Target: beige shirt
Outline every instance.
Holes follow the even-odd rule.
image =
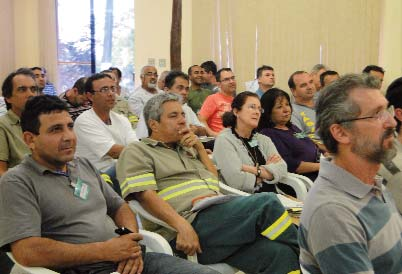
[[[8,110],[6,114],[0,117],[0,161],[8,162],[8,168],[14,167],[21,162],[25,154],[29,154],[30,150],[23,140],[22,137],[22,131],[20,123],[20,119],[12,110]]]

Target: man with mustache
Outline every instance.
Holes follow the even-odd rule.
[[[33,98],[27,102],[27,107],[21,118],[24,140],[31,150],[32,154],[25,157],[22,163],[2,177],[0,185],[0,247],[11,251],[16,260],[21,264],[27,266],[40,266],[54,269],[61,273],[87,273],[108,274],[114,272],[136,274],[179,273],[218,274],[211,269],[169,255],[154,253],[143,254],[138,242],[143,237],[139,234],[135,216],[127,204],[102,180],[94,166],[85,158],[74,157],[76,138],[73,129],[73,122],[66,106],[58,97],[45,95]],[[119,236],[115,233],[116,226],[127,228],[133,232]]]
[[[137,117],[140,117],[144,106],[149,99],[158,94],[164,92],[156,88],[157,84],[158,74],[156,68],[153,66],[144,66],[141,71],[141,75],[140,76],[142,85],[133,92],[128,99],[131,110]]]
[[[111,179],[115,184],[115,189],[119,191],[118,183],[114,180],[115,176],[115,163],[124,147],[133,141],[137,140],[136,134],[127,118],[119,114],[112,111],[115,105],[115,98],[117,91],[116,81],[110,75],[102,73],[96,73],[88,78],[85,84],[85,89],[87,97],[92,103],[92,109],[85,111],[75,120],[74,129],[77,136],[77,156],[85,157],[100,171],[109,175]]]
[[[388,102],[379,90],[380,82],[372,76],[351,74],[342,77],[324,89],[317,103],[317,124],[321,138],[332,156],[332,159],[321,160],[319,174],[305,201],[299,230],[300,258],[302,269],[307,273],[402,273],[402,220],[391,196],[383,184],[381,177],[376,176],[382,162],[392,159],[395,155],[394,140],[394,130],[396,123],[392,115],[387,110]]]

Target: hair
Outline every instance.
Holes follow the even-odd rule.
[[[143,76],[144,74],[145,69],[149,67],[155,68],[156,70],[155,66],[150,65],[146,65],[141,68],[141,72],[140,75]]]
[[[104,78],[108,78],[113,80],[111,76],[105,73],[96,73],[87,78],[87,79],[85,83],[85,92],[88,93],[93,93],[93,82],[97,80],[103,79]]]
[[[386,98],[389,102],[389,106],[393,106],[395,108],[402,108],[402,77],[395,79],[392,83],[391,83],[387,89],[386,94]],[[402,122],[397,119],[395,119],[397,123],[396,129],[399,134],[399,132],[401,127],[401,123]]]
[[[200,65],[207,73],[212,72],[213,75],[216,75],[217,71],[217,67],[215,63],[213,61],[209,60],[204,62]]]
[[[35,76],[30,68],[20,68],[19,69],[9,74],[5,79],[2,85],[2,95],[4,98],[8,98],[12,97],[13,85],[13,80],[15,76],[19,75],[23,75],[31,77],[34,81],[36,86]],[[11,109],[11,104],[6,101],[8,100],[5,100],[6,105],[7,109]]]
[[[163,93],[152,97],[145,105],[143,111],[145,122],[147,126],[149,135],[153,134],[152,133],[152,131],[149,125],[149,120],[154,120],[160,122],[160,118],[163,112],[163,108],[162,107],[164,103],[171,101],[178,102],[181,104],[180,102],[180,98],[176,94],[170,93]]]
[[[323,64],[316,64],[316,66],[315,64],[311,70],[311,73],[316,74],[314,73],[318,73],[320,70],[325,69],[323,70],[328,70],[328,68]]]
[[[175,82],[176,78],[180,77],[188,81],[189,81],[189,79],[188,75],[181,71],[174,70],[174,71],[169,72],[165,79],[165,87],[168,87],[166,88],[171,89]]]
[[[274,71],[273,67],[265,65],[263,65],[257,69],[256,72],[256,78],[258,78],[262,76],[263,71],[267,70],[271,70]]]
[[[87,78],[88,77],[82,77],[80,78],[74,83],[73,88],[76,88],[78,90],[78,94],[82,95],[83,94],[84,94],[86,90],[85,89],[85,85]]]
[[[306,71],[297,71],[292,74],[290,76],[288,80],[288,85],[290,89],[295,89],[296,87],[294,80],[294,76],[302,74],[307,73]]]
[[[236,96],[233,100],[231,106],[232,110],[230,112],[226,112],[225,115],[225,122],[224,126],[227,127],[235,127],[237,123],[237,118],[234,114],[234,109],[241,110],[245,103],[248,97],[254,97],[258,99],[259,99],[258,95],[256,93],[248,91],[244,91],[240,93],[236,95]]]
[[[221,68],[221,69],[217,71],[216,76],[215,74],[216,80],[217,82],[221,82],[221,72],[225,71],[230,72],[232,72],[231,68]]]
[[[333,75],[337,75],[339,76],[338,72],[330,70],[328,70],[324,72],[320,75],[320,81],[321,87],[324,87],[325,85],[324,81],[326,76]]]
[[[40,96],[35,96],[28,99],[24,110],[21,115],[21,127],[23,132],[27,131],[37,135],[39,134],[40,124],[39,116],[42,114],[49,114],[53,112],[57,112],[58,113],[64,111],[68,112],[68,108],[66,104],[61,99],[56,96],[46,95],[38,95]]]
[[[362,73],[367,73],[367,74],[371,72],[369,71],[375,71],[379,72],[383,74],[385,73],[385,71],[382,67],[374,65],[370,65],[366,66],[363,70]]]
[[[193,65],[189,67],[188,70],[188,75],[191,75],[192,71],[192,68],[200,65]]]
[[[121,70],[117,67],[109,67],[108,70],[113,71],[111,72],[116,71],[117,73],[117,75],[120,80],[122,78],[122,74]]]
[[[260,130],[264,128],[271,128],[275,127],[276,124],[272,121],[272,111],[278,98],[286,98],[286,99],[289,103],[292,112],[293,110],[291,103],[289,94],[282,90],[277,88],[272,88],[261,97],[261,106],[264,110],[259,121],[258,129]],[[291,127],[292,123],[289,121],[286,125],[286,126]]]
[[[31,67],[30,70],[34,71],[32,70],[40,70],[44,73],[46,74],[47,72],[45,68],[44,67],[40,67],[36,66],[35,67]]]
[[[321,138],[329,152],[336,154],[338,151],[338,143],[332,135],[330,131],[330,126],[339,123],[339,121],[346,119],[352,119],[357,117],[361,112],[360,108],[350,97],[350,93],[357,88],[374,89],[379,89],[380,81],[374,77],[367,74],[360,75],[356,74],[347,74],[336,81],[325,87],[323,89],[316,104],[316,128]],[[346,122],[341,124],[347,128],[353,128],[353,122]]]

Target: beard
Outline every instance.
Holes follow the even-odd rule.
[[[157,87],[157,83],[150,83],[152,82],[148,83],[147,87],[148,85],[148,88],[153,89],[155,89]]]
[[[356,154],[363,158],[372,163],[378,164],[385,163],[391,161],[395,157],[397,152],[394,146],[393,142],[387,146],[383,143],[390,137],[395,134],[395,128],[387,128],[384,132],[380,138],[379,142],[375,143],[363,134],[363,139],[361,134],[360,137],[356,137],[352,140],[352,144],[351,151]]]

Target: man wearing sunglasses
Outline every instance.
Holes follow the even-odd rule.
[[[309,273],[400,273],[402,269],[402,222],[401,217],[390,194],[384,185],[381,177],[376,176],[381,164],[395,157],[394,134],[396,123],[392,115],[387,110],[388,102],[379,90],[380,82],[372,76],[351,74],[342,77],[324,89],[317,103],[317,127],[322,140],[331,154],[331,159],[321,160],[319,174],[304,204],[299,232],[300,262],[304,272]]]

